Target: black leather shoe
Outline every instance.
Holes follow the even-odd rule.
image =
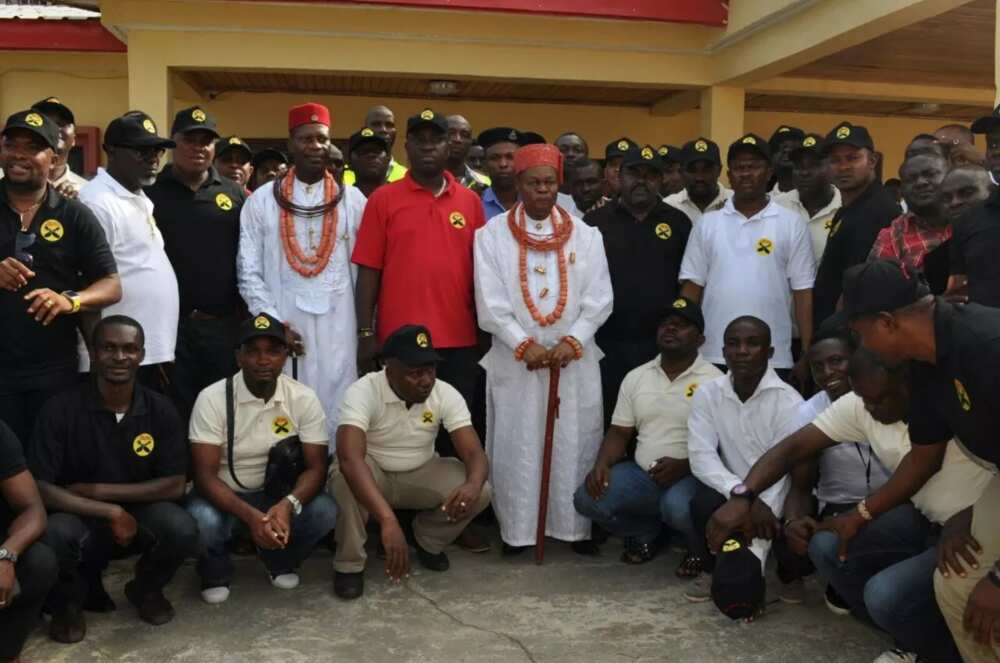
[[[505,557],[513,557],[522,554],[533,546],[513,546],[506,543],[502,543],[501,554]]]
[[[433,554],[425,550],[417,543],[416,548],[418,558],[422,566],[429,570],[441,572],[450,569],[450,564],[449,559],[443,551],[437,554]]]
[[[571,543],[572,550],[578,555],[587,556],[596,556],[600,554],[600,550],[597,544],[590,540],[584,540],[582,541],[576,541]]]
[[[50,636],[53,640],[62,643],[69,644],[82,641],[87,633],[86,621],[81,607],[76,605],[67,605],[53,612],[50,628]]]
[[[140,618],[151,625],[157,626],[165,624],[171,621],[175,615],[173,607],[160,590],[141,595],[134,580],[125,584],[124,591],[126,597],[138,611]]]
[[[334,577],[334,592],[340,599],[351,600],[362,597],[364,589],[364,576],[363,572],[353,573],[347,573],[335,572]]]

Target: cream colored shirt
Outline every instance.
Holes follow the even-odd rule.
[[[663,199],[665,203],[683,211],[689,218],[693,226],[701,219],[704,214],[722,209],[726,202],[733,195],[733,191],[723,186],[720,181],[717,195],[713,201],[702,211],[690,198],[686,188],[677,193],[669,195]]]
[[[907,426],[903,421],[889,425],[877,423],[867,411],[861,398],[852,392],[838,399],[812,422],[828,438],[843,443],[855,442],[870,445],[876,456],[890,471],[894,471],[911,447]],[[942,524],[953,515],[976,503],[993,474],[969,459],[952,438],[947,444],[945,455],[941,468],[912,498],[913,504],[932,522]]]
[[[635,462],[643,469],[648,469],[660,458],[686,459],[688,455],[688,419],[692,399],[700,384],[710,381],[722,375],[721,371],[699,355],[691,366],[671,381],[661,367],[659,356],[629,372],[623,380],[611,421],[616,426],[635,428],[638,434]]]
[[[198,396],[191,416],[189,436],[192,443],[212,444],[223,447],[218,477],[237,493],[263,489],[268,453],[273,445],[287,437],[297,434],[302,444],[328,445],[329,439],[326,429],[326,417],[316,393],[310,388],[283,374],[279,376],[276,391],[270,400],[266,402],[252,394],[246,385],[241,371],[233,379],[235,423],[233,455],[236,474],[239,480],[246,488],[242,488],[232,480],[228,464],[225,380],[221,380],[205,388]]]
[[[776,202],[796,212],[808,229],[815,258],[818,265],[824,251],[828,239],[834,216],[843,204],[840,190],[833,186],[834,193],[831,201],[814,215],[810,215],[808,211],[800,201],[798,189],[779,194],[773,197]]]
[[[351,425],[366,433],[367,453],[382,470],[393,472],[406,472],[419,468],[435,456],[434,441],[441,425],[449,432],[471,425],[471,416],[464,399],[454,387],[438,379],[426,401],[414,404],[407,408],[406,403],[391,389],[384,370],[367,374],[349,387],[344,397],[339,420],[340,426]]]

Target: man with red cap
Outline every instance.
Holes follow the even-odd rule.
[[[559,418],[555,430],[546,535],[574,543],[574,549],[584,554],[591,553],[590,522],[574,510],[573,495],[594,462],[602,437],[602,397],[599,364],[602,354],[594,341],[594,334],[611,313],[613,296],[602,234],[555,204],[562,179],[563,156],[554,145],[536,144],[520,147],[513,155],[519,201],[511,210],[492,219],[475,237],[475,292],[480,327],[493,335],[492,348],[482,361],[487,377],[487,445],[496,512],[506,553],[534,544],[549,375],[548,367],[561,366]]]
[[[293,166],[273,183],[258,188],[248,199],[242,211],[240,245],[237,266],[240,293],[251,311],[265,312],[285,323],[290,351],[299,356],[298,379],[316,391],[328,417],[328,430],[333,440],[344,390],[356,379],[355,362],[356,357],[354,294],[356,271],[350,261],[366,200],[356,187],[338,185],[327,169],[330,140],[330,112],[323,104],[307,103],[290,109],[288,150]]]

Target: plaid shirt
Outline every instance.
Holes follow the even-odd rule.
[[[952,228],[950,224],[943,228],[936,228],[923,223],[913,212],[908,212],[893,220],[889,227],[882,229],[876,239],[869,256],[868,260],[886,259],[895,260],[908,269],[920,270],[927,255],[952,237]]]

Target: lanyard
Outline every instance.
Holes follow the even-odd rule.
[[[867,460],[865,458],[861,449],[861,445],[855,441],[855,446],[861,460],[865,467],[866,473],[866,484],[867,490],[870,494],[870,480],[872,456],[872,450],[869,445],[869,450]]]

